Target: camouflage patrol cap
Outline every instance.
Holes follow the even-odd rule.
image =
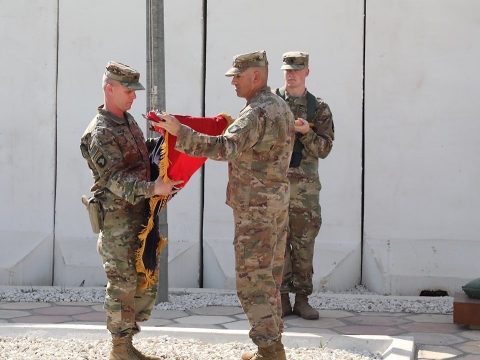
[[[303,69],[308,66],[309,54],[305,52],[295,51],[290,51],[292,52],[287,52],[283,54],[282,59],[282,63],[281,70],[299,70]]]
[[[268,66],[266,51],[262,50],[255,52],[237,55],[234,57],[232,67],[225,74],[225,76],[234,76],[240,74],[248,68],[253,67],[264,67]]]
[[[140,73],[134,69],[127,65],[113,61],[109,61],[106,67],[105,76],[110,79],[118,81],[124,86],[132,90],[145,90],[144,86],[139,82]]]

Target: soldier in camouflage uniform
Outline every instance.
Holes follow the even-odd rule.
[[[252,340],[258,347],[257,353],[245,352],[241,358],[245,360],[279,360],[286,359],[281,337],[283,326],[281,315],[280,288],[282,276],[288,221],[289,183],[287,176],[288,167],[293,147],[294,132],[293,115],[284,100],[272,93],[267,85],[268,73],[268,62],[264,51],[238,55],[234,59],[233,66],[225,75],[231,77],[238,97],[246,98],[247,103],[237,118],[221,136],[207,136],[196,132],[186,126],[181,125],[173,116],[163,114],[164,123],[158,124],[177,137],[176,149],[194,156],[205,156],[215,160],[227,160],[229,177],[226,202],[233,210],[235,226],[234,245],[237,294],[251,325],[250,336]]]
[[[177,182],[163,183],[160,177],[155,181],[150,181],[150,164],[147,144],[141,130],[132,116],[127,112],[136,98],[135,90],[145,90],[139,81],[139,73],[128,66],[115,62],[108,62],[103,78],[104,102],[98,109],[98,113],[89,124],[81,139],[81,152],[93,174],[94,184],[91,190],[95,198],[101,205],[103,220],[98,240],[97,247],[103,261],[103,265],[108,281],[104,306],[107,314],[107,328],[112,335],[112,350],[110,356],[110,360],[120,360],[159,359],[144,355],[132,346],[132,336],[140,330],[137,323],[148,319],[155,302],[156,286],[142,290],[136,286],[141,281],[135,267],[135,253],[140,244],[137,234],[141,231],[147,199],[155,195],[165,195],[172,192],[172,188]]]
[[[285,261],[284,276],[281,289],[282,307],[282,317],[291,314],[292,310],[289,297],[289,292],[296,293],[293,312],[305,319],[319,319],[318,311],[311,307],[307,299],[314,289],[312,284],[314,244],[322,222],[319,200],[319,194],[321,187],[318,171],[318,159],[326,157],[331,151],[334,138],[334,126],[331,112],[328,105],[320,98],[316,98],[306,90],[305,80],[309,73],[308,61],[309,57],[308,53],[295,51],[283,54],[283,66],[285,83],[283,88],[276,89],[276,93],[284,98],[295,116],[295,124],[296,138],[288,175],[291,187],[289,211],[289,231]]]

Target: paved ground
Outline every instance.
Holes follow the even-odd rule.
[[[307,321],[293,315],[285,318],[286,332],[296,332],[327,335],[384,335],[396,337],[413,337],[417,348],[416,353],[417,359],[480,359],[480,331],[453,324],[451,315],[394,313],[359,313],[331,310],[321,310],[320,319],[315,321]],[[1,325],[16,324],[71,324],[104,325],[105,315],[101,304],[81,303],[0,303],[0,321]],[[248,323],[240,307],[223,307],[213,306],[184,311],[155,310],[151,319],[143,325],[157,327],[194,328],[248,330]]]

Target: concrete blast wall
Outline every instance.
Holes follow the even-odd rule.
[[[480,72],[477,64],[480,53],[480,2],[473,0],[375,0],[361,1],[343,0],[297,1],[294,8],[285,0],[242,0],[233,13],[229,1],[208,0],[205,13],[201,1],[165,1],[166,109],[169,113],[212,116],[224,111],[235,117],[244,105],[224,75],[235,54],[266,49],[270,64],[270,87],[282,86],[281,54],[290,50],[309,51],[311,73],[306,82],[309,90],[329,103],[334,116],[336,140],[331,154],[319,164],[323,226],[316,241],[314,264],[314,289],[344,290],[362,282],[379,293],[416,295],[422,289],[460,290],[461,285],[480,274],[480,267],[475,257],[480,248],[478,215],[480,211],[480,170],[476,156],[480,151],[477,97]],[[0,185],[3,194],[0,209],[0,285],[104,285],[106,280],[80,196],[89,192],[92,180],[79,148],[79,138],[103,101],[101,79],[106,61],[114,59],[131,65],[141,71],[141,80],[146,86],[146,1],[134,5],[125,0],[83,1],[64,0],[14,1],[0,0],[0,39],[2,43],[0,82],[3,116],[0,127]],[[197,287],[202,275],[204,287],[235,288],[232,210],[225,205],[226,163],[207,160],[204,173],[197,172],[186,187],[169,203],[169,287]],[[146,109],[146,92],[139,92],[131,112],[145,131],[142,114]]]

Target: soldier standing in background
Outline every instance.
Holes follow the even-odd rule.
[[[295,127],[296,135],[293,153],[288,173],[291,189],[289,211],[289,232],[285,257],[284,274],[281,290],[282,316],[292,315],[292,308],[289,297],[289,292],[296,293],[293,313],[305,319],[319,319],[319,313],[308,302],[308,296],[313,292],[313,266],[314,244],[322,222],[319,200],[319,194],[321,187],[318,171],[318,159],[326,157],[331,151],[334,138],[334,126],[331,112],[328,105],[322,99],[317,98],[307,91],[305,81],[309,73],[309,53],[295,51],[285,53],[282,60],[283,64],[281,68],[284,72],[284,87],[276,89],[276,93],[286,100],[295,117]]]
[[[289,182],[287,176],[288,167],[293,147],[294,133],[294,116],[284,101],[270,91],[267,85],[268,75],[268,64],[265,51],[239,55],[234,58],[233,67],[227,71],[226,76],[233,77],[231,82],[234,86],[238,97],[245,98],[247,102],[237,118],[221,136],[203,135],[180,123],[172,116],[166,114],[162,115],[164,122],[154,124],[164,128],[170,133],[177,136],[176,149],[194,156],[203,156],[216,160],[227,160],[229,172],[226,203],[233,209],[235,228],[234,245],[237,294],[251,325],[250,336],[252,340],[258,347],[257,353],[245,352],[242,356],[242,360],[280,360],[287,359],[281,339],[283,324],[281,317],[280,287],[282,277],[288,222]]]
[[[98,240],[97,247],[103,261],[103,265],[108,281],[104,306],[107,314],[107,328],[112,336],[112,348],[109,360],[142,360],[159,358],[145,355],[132,346],[132,336],[140,331],[137,322],[148,320],[154,304],[157,290],[155,286],[141,290],[136,286],[143,281],[135,269],[135,253],[141,243],[137,236],[141,230],[146,206],[145,200],[155,195],[166,195],[172,193],[173,186],[180,182],[164,183],[160,177],[155,181],[150,181],[150,166],[149,153],[143,133],[134,119],[128,112],[136,97],[135,90],[145,90],[139,81],[139,72],[126,65],[115,62],[108,62],[103,78],[104,104],[98,108],[98,113],[90,123],[81,139],[81,152],[92,172],[94,184],[91,190],[94,195],[94,201],[100,204],[101,211],[99,223],[101,229]]]

